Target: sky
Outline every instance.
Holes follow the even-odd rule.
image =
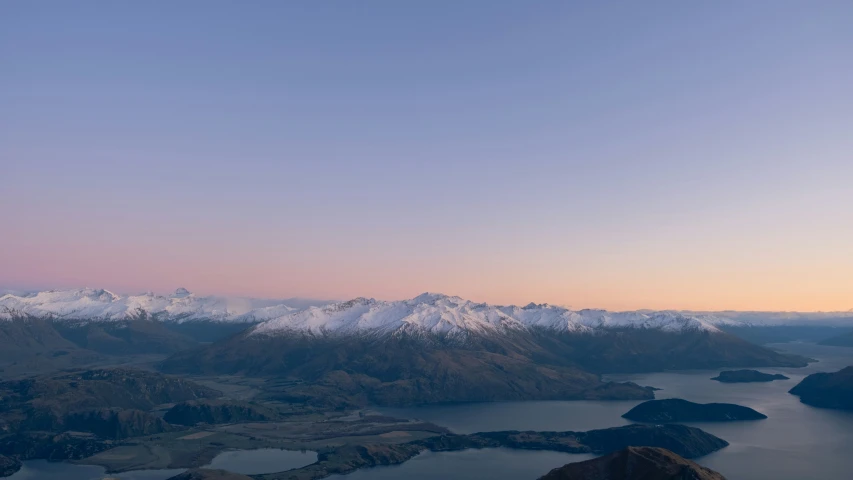
[[[0,285],[9,288],[101,287],[120,292],[170,291],[180,286],[200,293],[282,297],[402,299],[430,290],[500,304],[536,302],[614,309],[850,310],[853,303],[853,2],[768,0],[703,2],[343,1],[218,1],[76,2],[10,0],[0,4]]]

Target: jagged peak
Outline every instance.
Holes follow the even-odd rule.
[[[365,332],[380,334],[403,332],[426,332],[447,335],[466,335],[472,333],[498,333],[512,330],[543,329],[572,332],[582,332],[602,328],[651,328],[671,331],[694,330],[718,332],[716,327],[695,317],[668,312],[641,313],[637,312],[608,312],[604,310],[587,310],[575,311],[553,305],[531,303],[524,307],[491,305],[486,303],[476,303],[457,297],[434,293],[424,293],[408,300],[396,301],[380,301],[360,297],[352,300],[285,314],[278,318],[272,318],[254,328],[253,334],[274,334],[278,332],[308,332],[317,334]]]
[[[178,287],[172,295],[173,298],[183,298],[192,295],[190,291],[185,288],[181,287]]]

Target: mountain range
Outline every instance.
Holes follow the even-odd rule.
[[[6,294],[0,297],[0,319],[22,314],[44,318],[102,321],[113,321],[144,317],[181,322],[197,320],[214,321],[255,322],[254,312],[263,310],[280,315],[298,309],[279,301],[237,297],[211,296],[198,296],[183,288],[178,288],[173,294],[165,296],[149,292],[137,295],[120,295],[104,289],[81,288],[68,290],[51,290],[22,294]]]
[[[151,294],[123,296],[101,289],[81,289],[0,296],[0,361],[9,373],[33,371],[33,362],[80,366],[94,355],[170,354],[159,368],[172,373],[239,374],[290,379],[293,385],[279,393],[285,401],[321,402],[325,406],[380,404],[397,405],[454,401],[599,398],[652,399],[651,390],[635,385],[603,381],[600,374],[695,368],[805,366],[808,360],[753,344],[724,331],[731,321],[710,315],[694,315],[673,311],[636,311],[574,310],[547,304],[497,306],[429,292],[401,302],[362,298],[300,308],[279,302],[195,295],[182,288],[167,296]]]
[[[198,320],[249,323],[283,318],[294,312],[334,304],[329,301],[294,298],[280,300],[208,295],[204,296],[197,295],[184,288],[179,288],[169,295],[160,295],[149,292],[133,295],[120,295],[104,289],[81,288],[62,290],[47,290],[27,293],[10,291],[0,292],[0,319],[24,314],[44,318],[110,321],[137,318],[141,315],[158,319],[179,322]],[[567,329],[589,327],[638,325],[666,327],[674,319],[680,319],[694,327],[709,329],[713,327],[794,327],[803,326],[848,327],[853,323],[853,311],[839,312],[816,312],[662,311],[642,310],[623,312],[611,312],[593,309],[574,310],[547,304],[530,304],[524,307],[508,306],[495,306],[483,303],[477,303],[446,295],[426,293],[412,299],[399,302],[386,302],[360,298],[350,301],[378,307],[399,306],[406,304],[432,303],[439,299],[463,309],[513,317],[528,325],[549,326]]]
[[[638,386],[601,381],[599,374],[607,373],[732,366],[806,366],[806,358],[782,354],[728,334],[703,319],[674,312],[633,312],[615,313],[598,310],[575,311],[551,305],[495,306],[440,294],[424,294],[409,300],[390,302],[361,298],[293,312],[258,323],[235,335],[198,348],[178,352],[160,365],[165,372],[189,374],[242,374],[292,379],[295,383],[280,399],[363,404],[404,405],[414,403],[538,399],[651,398],[651,392]]]

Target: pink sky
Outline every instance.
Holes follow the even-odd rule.
[[[100,287],[127,293],[187,288],[199,293],[342,299],[360,296],[399,300],[430,290],[495,303],[547,302],[580,308],[639,309],[847,310],[853,308],[853,35],[851,2],[714,2],[662,5],[554,1],[531,7],[523,2],[392,2],[375,11],[356,4],[332,9],[317,2],[214,3],[202,8],[180,1],[165,10],[150,2],[121,2],[111,6],[10,2],[0,19],[0,287]]]

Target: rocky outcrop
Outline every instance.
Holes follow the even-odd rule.
[[[808,376],[796,386],[790,390],[791,394],[799,396],[802,403],[818,407],[838,409],[853,410],[853,365],[833,373],[816,373]]]
[[[681,399],[665,399],[643,402],[621,416],[633,421],[656,423],[681,422],[714,422],[767,419],[765,415],[750,408],[734,404],[718,403],[700,404]]]
[[[277,420],[281,416],[274,410],[254,403],[225,400],[195,400],[177,404],[167,411],[164,416],[164,420],[172,424],[190,426],[202,423],[215,424],[266,421]]]
[[[780,374],[769,374],[754,370],[735,370],[731,371],[723,371],[716,377],[710,379],[725,383],[739,383],[762,382],[768,382],[776,380],[786,380],[790,378]]]
[[[9,457],[4,455],[0,455],[0,477],[5,477],[10,476],[16,472],[21,468],[21,463],[17,458]]]
[[[92,433],[103,439],[118,439],[167,432],[176,428],[147,411],[157,405],[194,399],[219,397],[221,393],[190,381],[153,372],[121,368],[77,371],[0,383],[0,433],[43,432],[62,432],[71,431]]]
[[[110,439],[120,439],[162,433],[176,429],[161,418],[140,410],[98,409],[89,411],[77,412],[66,415],[59,426],[62,430],[88,432],[92,433],[100,437]]]
[[[111,441],[99,439],[91,435],[83,435],[67,433],[55,434],[40,432],[30,432],[7,435],[0,437],[0,455],[26,460],[35,459],[60,460],[73,460],[85,458],[114,447],[118,444]]]
[[[222,393],[191,381],[154,372],[125,368],[108,369],[81,370],[51,375],[46,375],[23,380],[0,383],[0,398],[10,407],[27,405],[36,410],[50,412],[57,415],[64,415],[72,412],[106,408],[114,408],[148,410],[157,405],[203,398],[217,398]]]
[[[666,449],[647,447],[629,447],[623,450],[601,457],[582,462],[572,463],[553,470],[539,480],[726,480],[722,475],[683,458]]]

